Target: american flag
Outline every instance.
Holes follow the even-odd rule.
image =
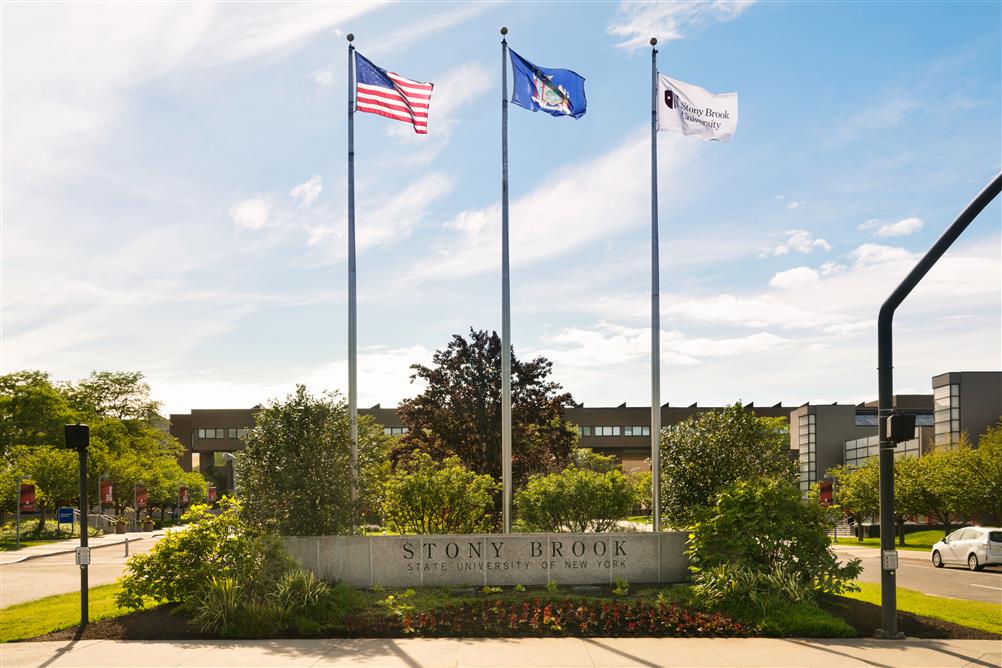
[[[356,51],[355,56],[356,82],[356,110],[381,115],[392,119],[411,123],[416,133],[427,134],[427,125],[433,84],[410,80],[399,75],[379,68]]]

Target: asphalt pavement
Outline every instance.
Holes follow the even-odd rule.
[[[958,599],[1002,603],[1002,567],[993,566],[974,573],[959,565],[950,565],[938,569],[932,565],[929,554],[925,552],[899,550],[899,567],[896,573],[897,587],[937,596]],[[865,582],[880,583],[880,550],[875,548],[840,546],[832,548],[841,559],[857,557],[862,560],[863,571],[859,579]]]
[[[78,545],[78,541],[59,541],[43,546],[28,548],[21,551],[4,553],[4,559],[0,566],[0,608],[56,594],[79,591],[80,585],[80,571],[71,550]],[[146,553],[157,543],[160,534],[133,533],[106,538],[107,540],[91,539],[91,563],[88,570],[88,580],[91,587],[112,583],[124,573],[126,560],[124,538],[129,538],[129,554]]]

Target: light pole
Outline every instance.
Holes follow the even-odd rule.
[[[223,452],[222,455],[223,459],[230,462],[233,475],[233,493],[235,497],[236,495],[237,482],[235,465],[236,461],[236,457],[233,453],[227,452]]]

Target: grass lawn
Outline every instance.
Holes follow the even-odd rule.
[[[906,546],[898,546],[896,538],[895,545],[896,549],[903,550],[924,551],[929,552],[933,545],[944,537],[943,531],[934,529],[932,530],[925,530],[906,533]],[[878,548],[880,541],[879,537],[867,538],[861,543],[855,537],[840,537],[835,542],[840,545],[869,547]]]
[[[23,548],[46,544],[52,542],[55,540],[65,540],[65,538],[59,538],[57,539],[52,539],[30,540],[22,539],[20,542],[20,547],[17,547],[16,541],[0,541],[0,551],[15,551]]]
[[[897,593],[897,606],[899,610],[995,633],[1002,634],[1002,604],[997,604],[979,601],[969,601],[933,596],[911,590],[898,588]],[[861,600],[878,605],[880,604],[880,583],[857,582],[862,591],[846,593],[842,596]]]
[[[79,623],[80,615],[80,592],[74,592],[52,596],[0,609],[0,642],[7,642],[35,637],[46,633],[71,627]],[[114,597],[119,589],[118,583],[91,588],[89,592],[89,615],[91,622],[129,614],[130,610],[120,608],[115,604]]]
[[[626,521],[638,523],[650,524],[652,523],[652,519],[650,515],[637,515],[635,516],[630,516],[626,518]]]

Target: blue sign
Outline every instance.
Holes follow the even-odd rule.
[[[67,523],[72,524],[74,521],[74,509],[71,507],[60,507],[57,511],[57,524]]]

